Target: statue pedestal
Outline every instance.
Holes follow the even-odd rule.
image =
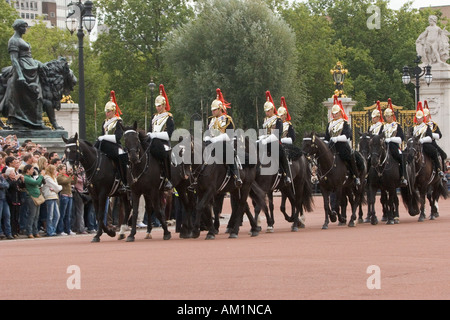
[[[73,104],[66,103],[62,103],[60,111],[56,111],[56,117],[59,125],[63,127],[67,132],[69,137],[72,137],[79,129],[79,108],[78,104],[73,103]]]
[[[443,136],[441,140],[437,141],[437,143],[450,157],[450,65],[446,64],[433,64],[431,70],[433,77],[431,84],[428,87],[421,77],[420,88],[420,101],[424,102],[426,100],[430,109],[431,119],[438,124]]]
[[[357,103],[357,101],[353,101],[352,98],[337,98],[342,101],[342,103],[344,110],[348,117],[349,118],[348,123],[351,124],[351,114],[350,114],[353,108]],[[328,100],[323,102],[323,105],[327,107],[328,111],[328,121],[332,120],[331,114],[331,110],[334,103],[334,99],[332,98],[328,98]]]
[[[58,152],[60,158],[64,152],[65,144],[62,139],[62,135],[63,136],[68,139],[68,132],[64,130],[2,130],[0,134],[4,137],[11,135],[16,135],[18,139],[19,144],[21,144],[26,140],[30,140],[35,143],[47,148],[48,152]]]

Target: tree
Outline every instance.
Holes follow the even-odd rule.
[[[258,115],[260,122],[263,116],[263,107],[265,100],[265,91],[269,89],[278,108],[281,96],[285,96],[291,114],[298,114],[303,103],[305,94],[297,79],[296,60],[295,35],[283,19],[271,11],[263,1],[254,0],[248,1],[237,0],[225,1],[213,0],[202,2],[196,19],[175,31],[162,50],[165,63],[177,79],[175,101],[188,117],[184,118],[183,127],[189,127],[190,114],[201,113],[201,104],[206,113],[215,97],[215,88],[221,88],[226,100],[230,102],[232,107],[229,112],[233,116],[236,126],[243,129],[256,128]]]

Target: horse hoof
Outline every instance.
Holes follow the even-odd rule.
[[[370,218],[368,217],[364,219],[364,223],[372,223]]]
[[[388,219],[388,222],[387,220],[386,225],[393,225],[394,223],[395,222],[391,219]]]
[[[152,239],[152,235],[150,233],[146,233],[145,239]]]
[[[291,232],[298,232],[299,230],[299,228],[297,227],[291,227]]]
[[[399,218],[394,218],[394,224],[399,224]]]
[[[429,220],[435,220],[435,216],[434,215],[430,215]]]
[[[322,228],[322,230],[327,230],[328,229],[328,225],[323,225]]]
[[[125,235],[123,234],[119,234],[118,239],[118,240],[122,240],[125,239]]]
[[[96,237],[94,237],[91,241],[91,243],[96,243],[100,242],[100,239]]]
[[[331,222],[333,222],[333,223],[337,221],[337,213],[334,211],[332,211],[329,216]]]
[[[171,233],[169,232],[166,234],[164,234],[163,239],[166,240],[170,240],[171,238]]]
[[[358,220],[358,224],[362,224],[366,222],[361,218],[359,219]]]
[[[230,233],[230,229],[228,227],[227,229],[226,227],[225,234],[229,234]]]
[[[251,231],[250,233],[251,237],[255,237],[259,235],[259,232],[257,231]]]
[[[126,242],[134,242],[135,241],[135,237],[129,236],[128,236],[126,240]]]
[[[205,239],[206,240],[214,240],[215,238],[214,234],[207,234],[207,235]]]
[[[341,222],[341,220],[338,224],[338,226],[346,226],[346,223],[345,222]]]
[[[234,239],[238,238],[238,235],[235,233],[230,233],[229,237],[230,239]]]
[[[272,226],[268,226],[266,230],[266,233],[274,233],[274,227]]]
[[[378,220],[376,216],[375,215],[372,219],[371,217],[371,221],[370,221],[372,225],[377,225],[378,224]]]
[[[110,228],[107,232],[108,236],[113,237],[117,236],[116,235],[116,231],[114,230],[110,230]]]
[[[349,222],[348,226],[351,227],[355,227],[356,226],[353,220]]]
[[[423,222],[425,220],[423,216],[420,216],[418,220],[418,222]]]

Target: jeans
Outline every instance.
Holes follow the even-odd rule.
[[[28,207],[28,215],[26,231],[28,235],[38,235],[38,228],[39,210],[40,206],[36,206],[34,202],[28,194],[25,199],[26,206]]]
[[[92,201],[90,201],[84,206],[85,218],[86,226],[89,232],[90,231],[97,230],[97,226],[96,215]]]
[[[47,212],[47,234],[48,236],[52,236],[56,235],[56,227],[57,227],[60,216],[59,208],[57,199],[50,199],[45,201]]]
[[[3,229],[2,231],[1,225],[3,222],[4,231],[7,236],[11,236],[11,232],[10,215],[10,210],[9,205],[6,200],[7,199],[0,199],[0,234],[3,234]]]
[[[57,223],[56,233],[59,234],[63,232],[70,234],[71,230],[70,231],[71,225],[71,214],[72,210],[73,198],[61,194],[60,199],[60,218],[58,224]]]

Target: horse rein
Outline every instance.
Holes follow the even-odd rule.
[[[329,170],[324,174],[320,174],[321,172],[320,166],[318,162],[320,156],[317,156],[313,157],[309,154],[304,154],[306,155],[306,159],[313,165],[317,167],[317,176],[320,182],[322,180],[327,180],[327,176],[331,171],[336,164],[336,154],[333,153],[333,160]],[[306,137],[308,138],[303,138],[303,141],[311,141],[311,148],[318,149],[319,149],[319,147],[316,143],[315,141],[316,137],[317,136],[313,135],[312,138]]]
[[[92,187],[92,180],[98,171],[101,163],[101,157],[99,157],[99,152],[96,148],[96,156],[97,154],[96,160],[93,165],[89,168],[84,170],[86,174],[90,171],[95,167],[97,167],[92,173],[92,174],[86,177],[86,180],[88,184]],[[65,145],[66,148],[73,147],[71,146],[76,146],[76,159],[73,160],[74,164],[74,168],[76,172],[77,171],[77,167],[79,167],[80,163],[80,157],[84,155],[80,148],[79,144],[79,140],[76,140],[76,143],[70,143]],[[66,161],[69,161],[68,157]]]
[[[153,139],[152,141],[151,139],[149,145],[147,148],[143,153],[142,157],[139,158],[139,163],[145,155],[146,159],[146,160],[144,168],[137,177],[134,177],[133,172],[133,170],[130,170],[130,173],[132,178],[133,184],[137,182],[147,170],[149,166],[149,157],[147,154],[152,144]],[[133,130],[128,130],[124,132],[124,136],[129,133],[133,133],[137,134],[137,131]],[[136,153],[139,155],[140,151],[139,153],[140,148],[132,148],[130,149],[126,148],[128,149],[124,151],[130,150],[134,150],[136,149]],[[130,166],[132,167],[133,165],[130,161]],[[140,145],[140,140],[139,143]]]

